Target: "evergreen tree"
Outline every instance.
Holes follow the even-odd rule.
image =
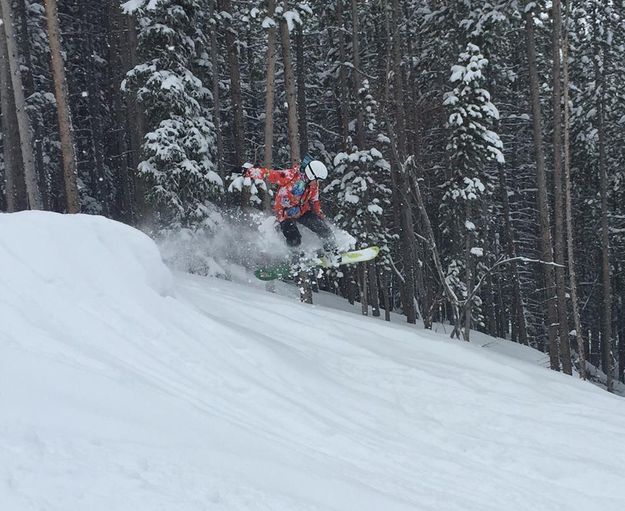
[[[334,158],[334,172],[336,176],[325,189],[325,192],[333,192],[337,203],[342,205],[341,210],[334,217],[335,223],[356,237],[360,246],[381,246],[384,258],[388,255],[391,236],[385,226],[384,213],[391,209],[390,170],[390,165],[378,147],[383,150],[387,149],[388,137],[379,131],[377,116],[378,105],[370,93],[369,83],[366,79],[360,92],[360,101],[362,109],[366,112],[365,122],[368,147],[360,148],[354,145],[350,153],[340,152]]]
[[[467,340],[470,327],[472,310],[471,303],[478,261],[484,254],[484,239],[488,226],[487,205],[494,189],[485,171],[486,163],[493,160],[503,164],[505,160],[502,152],[503,146],[499,137],[492,129],[494,124],[499,118],[499,112],[491,101],[490,94],[484,89],[486,60],[477,46],[469,42],[465,51],[460,54],[459,63],[453,66],[450,80],[455,86],[453,90],[445,95],[444,103],[449,109],[448,125],[450,136],[447,148],[451,169],[451,177],[443,184],[443,216],[447,224],[443,233],[452,238],[452,247],[456,250],[450,254],[447,271],[449,283],[468,301],[465,307],[466,320],[464,336]]]
[[[136,17],[138,25],[138,47],[141,63],[128,73],[126,88],[134,94],[145,112],[148,130],[143,148],[144,159],[139,166],[139,171],[149,183],[148,195],[156,206],[162,221],[188,225],[200,222],[210,213],[206,203],[217,195],[224,183],[215,171],[214,156],[214,134],[208,102],[211,97],[210,91],[195,73],[206,37],[194,28],[206,6],[201,0],[151,0],[127,7]]]

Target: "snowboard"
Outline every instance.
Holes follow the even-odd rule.
[[[340,254],[340,261],[334,264],[324,256],[302,261],[298,264],[304,266],[308,265],[312,268],[317,267],[327,268],[331,267],[358,263],[368,261],[374,259],[379,253],[380,249],[376,246],[372,246],[363,249],[347,252]],[[295,270],[296,265],[290,262],[282,262],[277,264],[266,266],[256,269],[254,273],[257,278],[264,281],[268,281],[290,276]]]

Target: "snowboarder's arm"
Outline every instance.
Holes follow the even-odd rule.
[[[293,175],[293,169],[281,170],[276,170],[264,168],[259,168],[255,167],[248,170],[247,175],[254,179],[263,179],[267,178],[268,181],[273,184],[283,185],[289,182]]]
[[[321,209],[321,203],[319,199],[319,190],[318,185],[315,187],[310,200],[312,210],[315,214],[317,216],[322,219],[325,219],[325,215],[323,213]]]

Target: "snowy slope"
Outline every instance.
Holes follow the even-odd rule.
[[[150,238],[130,228],[102,218],[30,212],[0,217],[0,510],[20,511],[293,510],[449,510],[478,511],[625,509],[624,401],[595,387],[519,359],[400,324],[390,324],[322,306],[308,307],[256,287],[168,272]]]

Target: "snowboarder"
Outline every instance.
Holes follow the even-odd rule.
[[[269,182],[279,186],[276,194],[273,208],[288,246],[294,249],[301,245],[301,234],[298,228],[298,224],[303,225],[318,235],[323,242],[324,250],[329,253],[336,253],[336,243],[333,233],[322,212],[319,197],[319,182],[327,178],[328,170],[324,163],[306,155],[300,164],[294,164],[291,168],[283,170],[275,170],[264,168],[254,167],[250,164],[244,164],[244,175],[256,179],[262,179],[267,178]]]

